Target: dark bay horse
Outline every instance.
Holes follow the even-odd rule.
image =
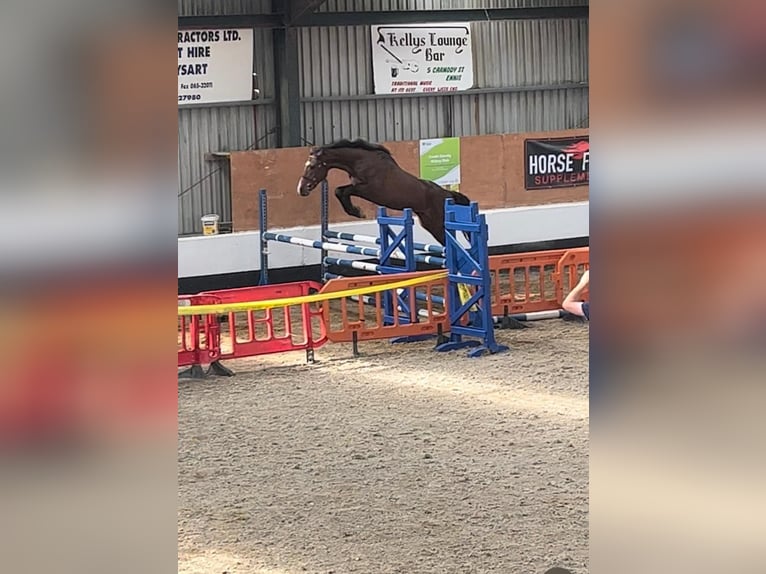
[[[305,197],[325,179],[330,169],[338,169],[346,172],[351,177],[351,183],[337,188],[334,193],[347,214],[359,218],[364,217],[358,206],[351,202],[351,197],[359,197],[377,205],[396,210],[411,208],[424,228],[443,246],[446,242],[444,224],[444,209],[445,199],[451,197],[459,205],[470,205],[470,199],[461,193],[446,190],[434,183],[417,177],[403,170],[396,162],[388,149],[381,145],[370,143],[360,139],[353,141],[343,139],[325,146],[312,148],[297,188],[298,194]]]

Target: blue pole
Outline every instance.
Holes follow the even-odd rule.
[[[325,243],[329,224],[329,208],[328,193],[329,185],[326,179],[321,184],[321,211],[320,222],[321,236],[320,241]],[[327,255],[327,251],[322,248],[321,257],[321,276],[323,280],[327,270],[326,268],[325,259]]]
[[[402,250],[405,254],[406,258],[406,264],[407,270],[413,272],[417,270],[417,265],[415,260],[414,245],[414,222],[412,208],[406,208],[404,211],[404,234],[400,243]]]
[[[388,269],[390,265],[390,255],[392,251],[390,244],[390,234],[389,223],[387,219],[387,210],[380,205],[377,210],[377,220],[379,229],[380,247],[379,265],[381,273],[391,273]],[[389,291],[385,291],[382,296],[383,310],[383,318],[384,324],[389,325],[393,324],[393,312],[394,308],[393,301],[393,294]]]
[[[268,275],[268,241],[265,237],[267,230],[267,193],[265,189],[260,189],[259,194],[259,217],[260,239],[260,276],[259,285],[267,285],[269,280]]]

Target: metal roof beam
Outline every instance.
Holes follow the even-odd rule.
[[[287,26],[292,26],[305,15],[309,14],[317,10],[327,0],[285,0],[285,11],[288,16],[286,19]]]
[[[303,27],[399,24],[488,21],[556,19],[587,19],[589,14],[589,6],[575,6],[573,7],[513,8],[493,9],[473,9],[363,12],[314,12],[303,15],[294,25]]]
[[[589,7],[586,5],[569,7],[515,8],[503,8],[409,11],[349,12],[321,12],[305,11],[289,24],[296,27],[314,27],[395,24],[521,20],[558,19],[587,19],[589,15]],[[178,16],[178,29],[203,28],[235,28],[239,27],[272,28],[286,28],[289,21],[284,14],[261,14],[251,15]]]
[[[284,27],[284,18],[283,14],[257,14],[253,15],[216,15],[182,16],[178,17],[178,30],[193,29],[218,29],[241,28],[266,28],[271,29]]]

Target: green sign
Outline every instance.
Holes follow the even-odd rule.
[[[432,181],[448,189],[457,191],[460,183],[460,138],[439,138],[435,139],[420,140],[420,178]]]

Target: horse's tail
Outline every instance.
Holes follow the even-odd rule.
[[[446,190],[454,200],[456,204],[461,205],[471,205],[471,199],[459,192],[450,190]],[[463,231],[462,234],[469,243],[471,241],[471,237],[469,233]]]
[[[470,205],[471,201],[470,198],[459,192],[450,190],[446,190],[451,196],[454,200],[456,204],[461,205]]]

